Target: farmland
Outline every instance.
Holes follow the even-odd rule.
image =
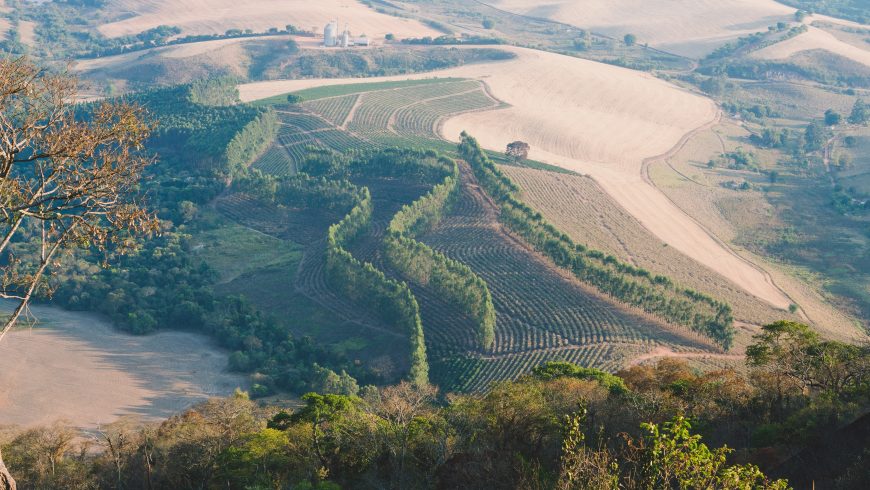
[[[391,83],[339,86],[298,92],[307,101],[297,105],[275,105],[281,124],[276,145],[253,164],[253,168],[275,175],[293,175],[303,161],[309,146],[327,148],[340,152],[397,146],[414,146],[425,141],[427,145],[437,144],[439,126],[449,117],[465,112],[495,108],[500,105],[488,95],[480,82],[474,80],[448,79],[420,80],[412,83]]]
[[[784,313],[748,294],[739,287],[713,271],[694,261],[658,240],[635,219],[621,208],[590,178],[576,175],[558,176],[552,173],[526,168],[504,166],[504,170],[520,187],[525,200],[559,228],[567,233],[577,242],[613,255],[632,264],[672,278],[676,281],[727,301],[733,306],[737,320],[753,323],[769,322],[782,317]]]
[[[433,381],[447,389],[462,391],[483,391],[492,381],[516,378],[544,360],[566,359],[614,371],[632,358],[664,345],[677,352],[714,353],[718,350],[707,340],[684,328],[669,326],[641,312],[629,310],[565,274],[501,227],[492,203],[475,184],[473,175],[463,170],[459,195],[446,216],[431,230],[418,238],[442,254],[467,266],[490,287],[496,318],[492,347],[481,348],[474,323],[428,284],[409,283],[419,305]],[[367,330],[392,346],[392,369],[404,370],[399,339],[371,312],[345,298],[329,285],[324,267],[325,247],[322,237],[328,223],[337,221],[337,216],[317,214],[314,209],[298,209],[288,215],[240,195],[223,197],[218,207],[232,220],[274,236],[304,242],[303,258],[295,274],[294,290],[344,320],[338,323]],[[350,243],[347,249],[355,259],[373,264],[390,278],[406,279],[385,260],[383,239],[387,225],[399,209],[424,193],[427,188],[412,180],[379,177],[370,173],[352,178],[353,184],[371,191],[373,214],[365,232]],[[305,118],[319,117],[308,112],[308,101],[297,108],[279,109],[286,124],[306,126],[309,142],[282,141],[303,147],[303,155],[319,144],[325,147],[321,133],[333,132],[355,137],[336,128],[326,129]],[[462,97],[478,82],[447,82],[454,87],[432,85],[397,89],[401,98],[426,90],[436,100],[443,100],[445,91]],[[386,100],[379,90],[356,95],[337,96],[358,98],[357,111],[369,96],[374,101]],[[388,115],[398,111],[397,106],[384,104],[383,114],[369,116],[382,121],[400,120]],[[329,98],[313,101],[327,115],[335,105],[326,104]],[[334,144],[335,151],[348,149]],[[270,157],[268,152],[256,165]],[[367,133],[375,141],[376,133]]]
[[[546,18],[620,38],[626,34],[636,34],[639,43],[648,43],[656,48],[690,57],[701,57],[719,46],[740,36],[759,31],[766,30],[767,26],[782,20],[788,20],[796,9],[768,0],[681,0],[677,1],[597,0],[581,3],[563,0],[541,2],[525,0],[496,0],[490,3],[499,8],[528,16]]]
[[[712,350],[708,343],[685,331],[673,331],[659,322],[625,310],[561,273],[545,259],[527,248],[525,244],[503,229],[497,220],[497,210],[477,186],[469,170],[464,170],[462,191],[450,215],[422,240],[447,256],[465,263],[489,284],[498,319],[493,348],[489,351],[467,353],[471,332],[461,323],[442,316],[424,300],[421,304],[435,379],[456,390],[480,390],[496,379],[513,379],[545,360],[562,359],[604,369],[616,369],[634,355],[662,344],[674,345],[677,349]]]
[[[266,0],[219,1],[185,0],[125,0],[114,4],[111,13],[120,18],[106,23],[98,27],[99,32],[109,37],[114,37],[138,33],[162,25],[174,25],[180,27],[185,35],[221,33],[230,29],[251,29],[259,31],[291,24],[303,29],[322,28],[325,19],[354,19],[353,29],[379,39],[389,32],[402,37],[432,35],[438,33],[416,22],[380,14],[356,1],[322,0],[315,3],[296,0],[277,2]]]
[[[473,78],[484,81],[493,97],[505,103],[494,110],[466,112],[448,117],[440,125],[440,132],[446,139],[456,141],[462,129],[475,134],[486,149],[500,152],[509,141],[522,140],[531,144],[531,158],[550,164],[591,175],[616,201],[662,241],[731,280],[742,288],[781,309],[787,308],[790,302],[757,268],[731,252],[645,180],[641,176],[644,160],[669,152],[687,134],[714,121],[718,115],[715,106],[708,100],[645,74],[575,58],[527,49],[501,47],[517,56],[512,60],[496,63],[472,65],[444,70],[422,76],[380,78],[376,81],[392,82],[436,76]],[[256,100],[319,86],[348,85],[352,79],[263,82],[241,85],[241,100]]]

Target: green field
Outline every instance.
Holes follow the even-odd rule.
[[[411,80],[376,82],[366,82],[316,87],[274,96],[256,101],[251,105],[260,106],[266,106],[283,105],[287,103],[287,96],[292,94],[298,96],[304,101],[312,101],[320,99],[368,92],[420,86],[447,83],[463,80],[464,79],[446,77],[448,78],[431,78]]]

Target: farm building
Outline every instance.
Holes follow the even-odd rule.
[[[352,36],[347,25],[341,33],[338,32],[338,22],[334,20],[325,26],[324,31],[324,47],[341,47],[346,48],[355,46],[368,47],[370,44],[368,37],[364,35],[357,37]]]

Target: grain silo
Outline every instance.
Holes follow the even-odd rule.
[[[351,44],[351,38],[348,26],[346,26],[345,31],[342,33],[341,38],[341,46],[345,48],[349,47]]]
[[[333,21],[325,26],[324,31],[324,46],[329,47],[333,47],[338,44],[337,33],[337,21]]]

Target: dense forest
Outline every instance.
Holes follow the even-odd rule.
[[[614,375],[561,362],[543,364],[522,380],[497,384],[486,395],[447,395],[430,386],[407,383],[382,388],[362,387],[358,396],[308,393],[296,410],[257,406],[243,392],[226,399],[213,399],[157,424],[141,426],[126,420],[105,426],[89,439],[81,440],[71,428],[60,424],[21,431],[2,446],[9,467],[24,488],[252,488],[334,489],[345,488],[629,489],[674,488],[761,489],[809,488],[813,480],[819,488],[862,489],[868,478],[867,453],[836,448],[847,440],[838,429],[866,431],[854,435],[866,441],[868,425],[854,419],[870,404],[870,348],[823,341],[806,326],[788,321],[766,325],[749,348],[746,372],[728,369],[701,373],[676,358],[629,368]],[[819,446],[839,456],[833,464],[815,467],[800,464],[812,455],[800,449]]]
[[[702,293],[675,285],[670,279],[624,263],[613,257],[575,243],[567,236],[545,221],[541,215],[517,199],[518,187],[497,168],[473,137],[463,133],[459,153],[470,165],[481,184],[487,192],[501,207],[501,220],[540,252],[547,256],[558,266],[569,270],[581,280],[594,286],[603,292],[621,301],[640,308],[667,321],[685,326],[710,338],[726,350],[730,348],[734,337],[734,331],[731,307]]]
[[[273,111],[235,104],[239,98],[234,84],[222,78],[193,84],[155,90],[130,97],[161,124],[148,143],[161,154],[142,185],[161,221],[160,235],[140,241],[132,250],[113,250],[64,258],[43,298],[72,310],[97,312],[106,315],[120,330],[145,335],[161,328],[179,328],[206,333],[231,352],[230,369],[247,373],[258,373],[251,395],[262,396],[281,389],[298,393],[334,385],[333,379],[341,378],[344,385],[356,385],[356,379],[372,383],[376,379],[347,359],[306,338],[295,338],[283,324],[254,308],[245,298],[220,296],[213,291],[218,274],[192,252],[192,234],[223,226],[216,218],[201,219],[201,211],[233,181],[240,186],[263,183],[246,166],[271,143],[277,125]],[[300,176],[273,184],[272,190],[286,203],[305,201],[336,209],[349,209],[352,204],[348,189],[322,179]],[[16,247],[27,247],[39,230],[26,230]],[[88,106],[80,108],[80,117],[87,117]]]

